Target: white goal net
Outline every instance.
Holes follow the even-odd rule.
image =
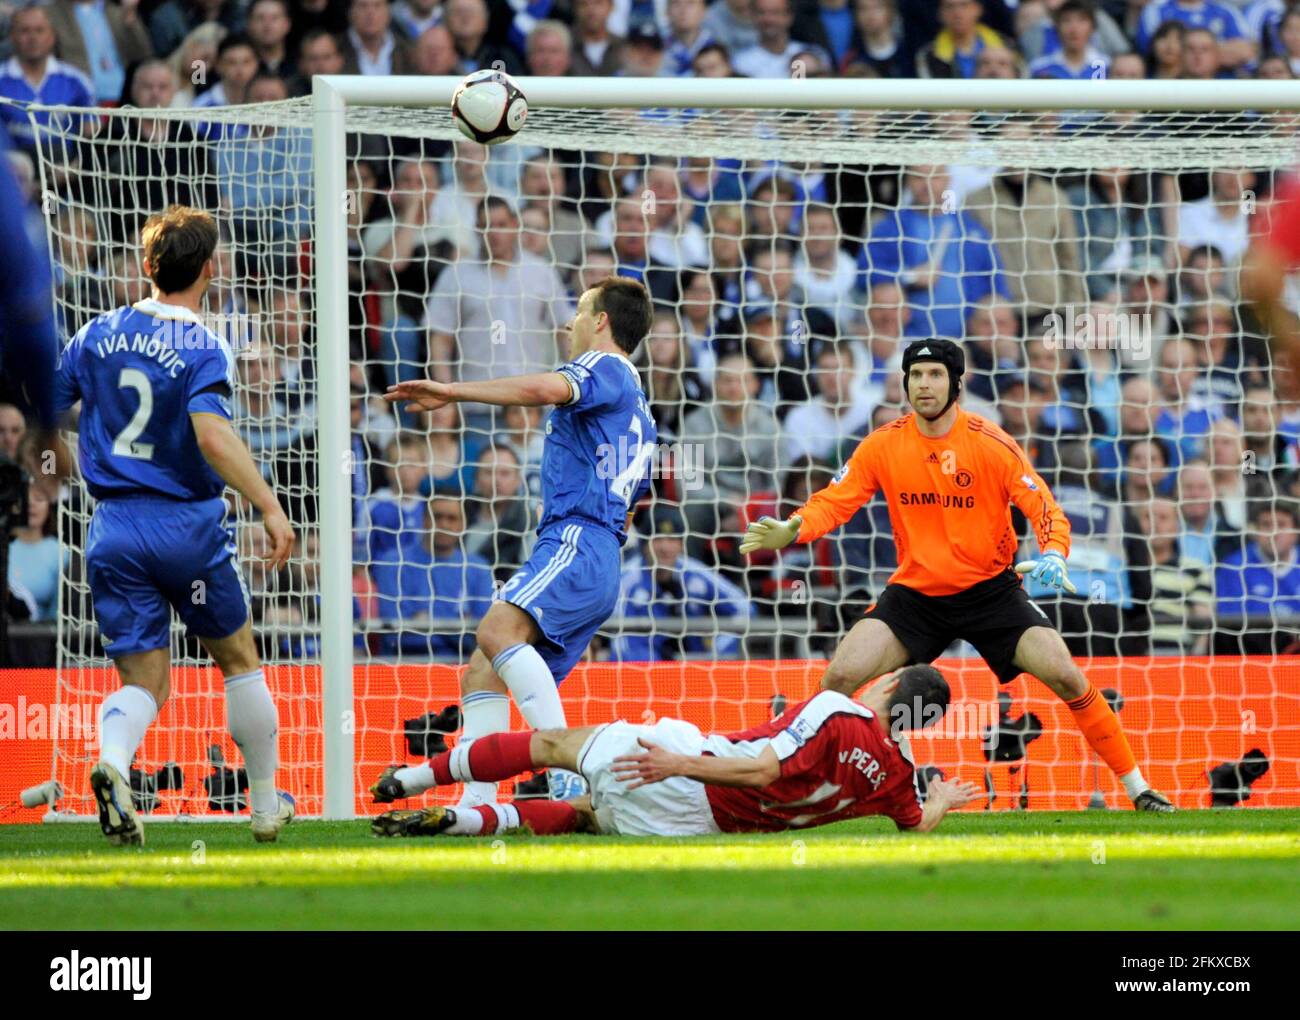
[[[715,730],[751,725],[814,691],[823,660],[878,594],[898,562],[888,516],[879,497],[832,536],[774,557],[741,559],[735,546],[748,520],[788,512],[829,481],[862,435],[904,412],[899,356],[910,338],[944,336],[964,343],[964,406],[997,422],[1023,445],[1071,519],[1073,598],[1030,588],[1096,686],[1112,690],[1146,776],[1186,807],[1210,803],[1210,771],[1260,753],[1269,770],[1235,792],[1261,804],[1300,804],[1300,581],[1294,589],[1300,484],[1300,405],[1278,398],[1269,347],[1237,292],[1236,269],[1281,175],[1296,163],[1300,105],[1258,87],[1235,105],[1134,87],[1130,109],[1089,109],[1082,94],[1035,81],[973,99],[958,92],[972,83],[890,83],[891,105],[802,82],[767,83],[747,101],[734,82],[637,82],[642,98],[547,101],[545,83],[522,80],[533,109],[517,140],[488,150],[458,136],[445,106],[451,80],[394,79],[336,115],[303,101],[200,110],[44,111],[39,178],[65,339],[93,315],[147,295],[137,256],[140,223],[171,201],[209,208],[221,227],[220,274],[209,296],[209,318],[237,347],[236,425],[299,531],[289,568],[268,573],[259,521],[232,496],[232,519],[281,721],[281,781],[306,814],[365,812],[364,789],[388,763],[417,759],[426,716],[454,703],[477,621],[535,541],[545,414],[471,406],[416,416],[384,405],[385,386],[408,377],[475,379],[555,367],[576,295],[611,272],[643,278],[657,302],[653,332],[635,358],[660,430],[652,492],[625,547],[620,606],[561,689],[571,725],[674,714]],[[1058,701],[1027,677],[1004,687],[960,641],[943,664],[963,707],[943,733],[920,742],[918,763],[985,782],[993,808],[1121,803]],[[174,693],[136,759],[160,814],[217,814],[239,807],[238,754],[225,733],[220,686],[176,624]],[[71,557],[62,582],[57,695],[63,704],[97,703],[116,682],[97,637],[81,556],[91,502],[75,481],[58,509]],[[63,740],[54,752],[66,812],[94,814],[86,786],[90,742]]]

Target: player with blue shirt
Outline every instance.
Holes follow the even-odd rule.
[[[149,218],[142,231],[143,269],[153,283],[153,297],[95,317],[74,336],[60,356],[55,378],[55,406],[61,413],[81,401],[79,457],[86,488],[97,502],[87,535],[87,573],[102,641],[121,678],[122,687],[104,700],[100,713],[101,757],[89,776],[103,832],[113,844],[142,845],[144,833],[131,801],[128,777],[131,760],[169,693],[171,608],[175,610],[224,673],[228,727],[243,756],[249,780],[253,835],[259,842],[273,841],[293,815],[293,799],[276,791],[278,717],[262,671],[250,623],[250,606],[222,493],[230,484],[260,512],[273,550],[267,557],[273,570],[285,564],[295,541],[293,528],[232,425],[234,358],[225,340],[205,328],[199,316],[204,294],[215,273],[216,223],[207,213],[181,205]]]
[[[649,471],[658,433],[636,370],[629,359],[652,327],[653,313],[649,291],[638,281],[612,275],[583,293],[568,328],[571,359],[556,371],[476,382],[410,381],[390,387],[386,400],[406,403],[409,411],[430,411],[455,400],[505,406],[556,406],[546,423],[542,466],[543,512],[532,556],[509,580],[477,629],[477,647],[461,680],[463,743],[509,729],[509,691],[528,725],[537,731],[567,726],[557,687],[583,654],[596,631],[613,612],[619,595],[621,555],[633,506],[649,488]],[[380,804],[415,795],[436,785],[428,764],[409,768],[389,767],[370,789]],[[578,775],[551,768],[547,777],[552,799],[569,799],[585,792]],[[495,802],[495,783],[468,783],[465,788],[464,805]]]

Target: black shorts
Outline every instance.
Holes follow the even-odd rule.
[[[926,595],[900,584],[889,583],[865,616],[884,622],[910,653],[912,663],[931,663],[955,640],[964,640],[973,645],[1003,684],[1023,672],[1013,662],[1020,637],[1031,627],[1052,626],[1050,619],[1027,595],[1017,574],[1009,570],[960,592],[936,596]]]

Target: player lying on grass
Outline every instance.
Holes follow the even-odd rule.
[[[833,481],[784,522],[768,517],[751,524],[739,549],[743,553],[813,541],[847,521],[880,490],[886,497],[900,564],[877,601],[845,637],[822,679],[822,688],[852,694],[864,681],[909,663],[931,663],[957,638],[969,641],[1004,684],[1024,672],[1037,677],[1066,702],[1087,742],[1118,777],[1137,810],[1171,812],[1174,805],[1145,781],[1115,712],[1074,663],[1064,642],[1041,608],[1028,598],[1017,572],[1073,594],[1067,570],[1070,536],[1068,520],[1019,446],[1003,429],[957,405],[965,363],[961,347],[949,339],[913,341],[904,351],[902,366],[905,391],[913,412],[867,435]],[[1035,529],[1041,557],[1012,567],[1018,544],[1008,506],[1014,501]]]
[[[200,317],[204,294],[215,273],[216,222],[205,211],[175,205],[142,227],[143,269],[153,283],[153,297],[94,318],[75,335],[61,354],[56,374],[56,404],[60,414],[81,401],[79,458],[87,489],[97,502],[87,535],[86,570],[104,650],[113,660],[123,686],[105,699],[100,710],[100,759],[89,774],[103,832],[114,844],[139,845],[145,840],[128,785],[130,762],[170,692],[170,627],[172,607],[223,673],[228,728],[243,757],[249,781],[252,833],[259,842],[273,841],[295,811],[292,798],[276,790],[278,715],[264,676],[251,626],[248,593],[238,562],[224,491],[230,484],[259,511],[273,550],[268,558],[273,569],[284,565],[296,540],[291,524],[232,425],[234,359],[226,340],[206,328]]]
[[[656,445],[656,427],[632,357],[652,326],[653,314],[649,293],[640,282],[609,276],[582,294],[568,328],[571,360],[552,372],[474,382],[409,381],[389,388],[386,400],[407,403],[407,410],[433,410],[447,403],[465,401],[504,406],[555,406],[546,423],[541,470],[543,513],[530,559],[511,577],[477,627],[477,647],[461,679],[462,743],[509,729],[509,691],[530,728],[551,729],[567,725],[557,688],[585,651],[596,631],[615,610],[621,574],[621,547],[626,541],[631,509],[649,489],[650,461]],[[552,799],[563,800],[583,793],[579,777],[557,767],[546,772]],[[408,796],[432,787],[435,779],[423,765],[399,772]],[[496,801],[496,790],[490,783],[466,783],[462,805]]]
[[[384,836],[491,835],[526,825],[539,836],[579,831],[638,836],[684,836],[810,828],[864,815],[886,815],[901,828],[924,833],[935,828],[947,812],[980,796],[973,783],[932,780],[923,805],[904,730],[932,725],[944,716],[950,697],[948,684],[933,666],[914,666],[882,678],[867,689],[860,702],[833,691],[823,691],[771,721],[740,733],[705,735],[691,723],[668,717],[648,726],[619,721],[599,726],[490,736],[437,755],[428,762],[440,786],[467,781],[499,781],[537,768],[558,767],[579,772],[589,782],[590,795],[565,802],[529,801],[472,807],[390,811],[373,819],[372,831]]]

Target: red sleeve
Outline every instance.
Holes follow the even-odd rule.
[[[922,821],[923,810],[915,783],[915,770],[908,768],[911,774],[907,783],[900,783],[897,791],[885,813],[892,819],[900,830],[912,829]]]
[[[1278,184],[1269,202],[1261,206],[1256,214],[1256,221],[1251,226],[1251,233],[1261,238],[1267,246],[1276,250],[1293,266],[1300,264],[1300,178],[1289,176]]]

